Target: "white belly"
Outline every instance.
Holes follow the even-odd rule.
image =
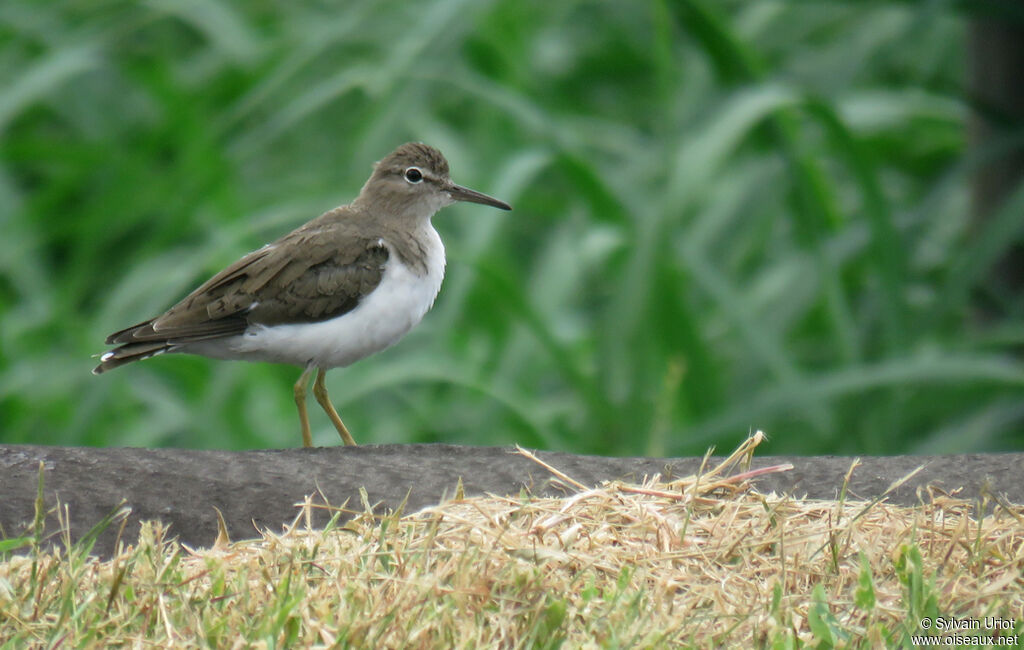
[[[445,262],[443,246],[437,234],[431,229],[434,241],[428,247],[427,274],[418,275],[400,261],[393,251],[385,267],[380,284],[352,310],[338,317],[323,322],[267,326],[251,325],[245,334],[216,342],[216,349],[204,344],[194,344],[182,350],[216,358],[274,362],[327,369],[346,366],[392,345],[419,323],[436,298],[443,279]]]

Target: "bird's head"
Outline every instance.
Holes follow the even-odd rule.
[[[420,143],[407,143],[400,146],[376,164],[373,173],[362,189],[356,203],[365,208],[383,209],[395,214],[403,214],[416,217],[429,218],[440,209],[457,201],[473,202],[511,211],[511,206],[504,202],[471,189],[456,184],[450,179],[448,162],[437,148]]]

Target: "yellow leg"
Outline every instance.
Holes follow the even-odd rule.
[[[312,439],[308,416],[305,403],[307,389],[309,378],[314,368],[310,367],[305,369],[294,386],[294,397],[298,410],[304,447],[312,447]]]
[[[322,369],[319,369],[318,375],[313,387],[313,393],[319,403],[331,420],[343,440],[345,445],[355,446],[357,444],[354,440],[330,401],[324,381],[326,372]]]

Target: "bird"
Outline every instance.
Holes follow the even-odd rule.
[[[374,165],[372,173],[352,203],[331,209],[280,238],[248,254],[223,269],[162,314],[108,335],[105,344],[115,347],[101,354],[94,375],[167,353],[183,353],[224,360],[239,360],[292,364],[303,369],[293,388],[304,447],[313,446],[305,400],[309,379],[316,373],[312,392],[347,446],[357,444],[332,404],[324,382],[326,370],[349,365],[395,344],[423,319],[440,291],[446,264],[444,246],[430,219],[441,209],[456,202],[471,202],[511,211],[510,204],[452,182],[448,162],[438,149],[419,142],[404,143]]]

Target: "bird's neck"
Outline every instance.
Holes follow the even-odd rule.
[[[424,276],[439,273],[443,274],[445,263],[445,250],[439,235],[428,220],[421,222],[421,227],[414,230],[400,229],[389,229],[382,238],[388,246],[398,257],[401,262],[412,269],[417,275]]]

